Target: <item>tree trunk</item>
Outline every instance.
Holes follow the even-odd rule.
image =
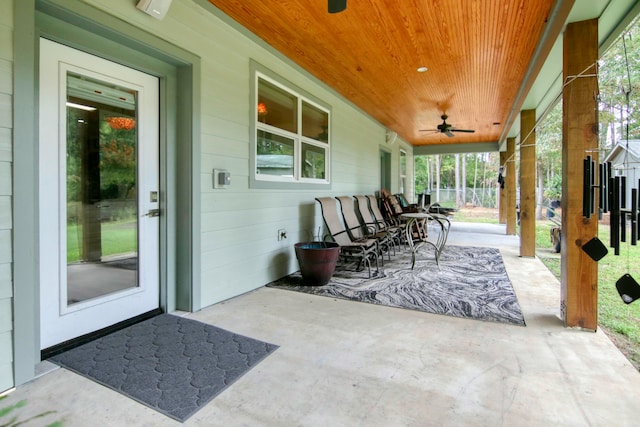
[[[426,159],[426,182],[425,193],[430,193],[431,187],[431,156],[427,156]]]
[[[474,178],[473,181],[473,200],[472,202],[474,207],[476,206],[477,196],[477,167],[479,154],[475,154]]]
[[[455,154],[455,163],[454,161],[455,167],[454,166],[455,174],[455,180],[456,208],[460,208],[462,204],[462,201],[460,191],[460,158],[459,154]]]
[[[461,187],[462,195],[461,193],[462,205],[466,206],[467,201],[466,192],[466,187],[467,189],[466,182],[466,154],[462,154],[462,172],[461,183]]]
[[[620,108],[620,136],[619,141],[623,140],[625,138],[624,125],[623,110],[624,109]]]
[[[435,157],[436,167],[435,175],[436,183],[436,198],[435,202],[439,203],[440,201],[440,165],[441,157],[442,156],[438,155]]]
[[[542,161],[538,160],[537,163],[537,169],[536,173],[538,183],[537,187],[537,198],[536,215],[536,219],[540,220],[544,219],[542,212],[542,210],[544,199],[544,169]]]
[[[481,206],[485,207],[484,199],[485,195],[486,179],[486,166],[487,160],[485,159],[483,159],[482,166],[483,170],[482,189]]]

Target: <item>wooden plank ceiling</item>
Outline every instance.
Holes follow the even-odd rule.
[[[552,7],[552,0],[349,0],[346,11],[329,15],[325,0],[208,0],[215,6],[322,81],[413,145],[498,141],[527,69]],[[460,129],[473,129],[476,133],[455,133],[453,138],[441,133],[420,131],[424,129],[435,129],[442,121],[441,114],[449,115],[447,122]],[[418,67],[427,67],[428,71],[419,74]]]

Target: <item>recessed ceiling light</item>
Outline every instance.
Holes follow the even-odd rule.
[[[418,68],[417,67],[417,71],[421,73],[427,72],[428,68],[423,66]]]

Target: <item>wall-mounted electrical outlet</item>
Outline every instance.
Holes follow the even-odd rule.
[[[287,233],[286,229],[279,229],[278,232],[277,236],[277,240],[279,241],[283,240],[287,238]]]

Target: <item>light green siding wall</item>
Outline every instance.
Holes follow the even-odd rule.
[[[203,307],[254,289],[298,269],[292,245],[297,242],[314,238],[323,223],[314,196],[369,194],[379,189],[379,146],[385,142],[385,129],[297,67],[230,26],[194,1],[174,1],[166,17],[161,22],[137,11],[130,0],[85,0],[89,4],[121,18],[202,58],[202,127],[200,165],[201,181],[201,270],[202,289],[201,302]],[[331,191],[297,190],[258,190],[249,188],[250,112],[250,60],[254,60],[332,106],[332,187]],[[231,174],[231,188],[212,190],[212,168],[226,168]],[[289,238],[277,242],[277,229],[287,229]],[[399,143],[391,147],[396,166]]]
[[[83,4],[96,8],[200,58],[201,80],[199,84],[200,114],[194,120],[201,123],[197,161],[193,166],[201,187],[194,197],[199,207],[194,214],[194,223],[199,225],[200,246],[194,253],[201,266],[193,275],[201,277],[198,309],[252,290],[298,269],[292,245],[296,242],[318,238],[323,223],[314,197],[372,193],[378,190],[380,177],[379,150],[383,149],[392,153],[392,192],[398,188],[399,148],[404,147],[412,166],[412,149],[400,141],[391,146],[385,144],[385,128],[318,81],[241,29],[214,14],[204,0],[174,0],[165,19],[158,21],[136,9],[134,0],[49,0],[64,7],[76,8]],[[255,107],[250,99],[250,61],[257,62],[332,107],[332,137],[331,190],[258,190],[249,188],[250,128],[250,109]],[[0,147],[0,391],[13,386],[13,359],[14,347],[29,353],[28,360],[19,365],[18,383],[29,380],[30,365],[33,343],[21,336],[13,337],[14,298],[12,272],[12,236],[14,221],[11,215],[13,171],[12,117],[20,112],[12,111],[13,79],[13,6],[18,0],[0,0]],[[212,168],[224,168],[231,172],[231,188],[222,190],[212,190]],[[288,230],[288,240],[277,241],[277,229]],[[26,292],[20,304],[38,306]],[[27,327],[37,320],[29,318],[19,324]],[[414,179],[410,165],[407,178]],[[178,229],[170,232],[186,232]]]
[[[379,151],[382,147],[392,153],[392,183],[397,188],[399,142],[390,147],[385,144],[385,128],[321,83],[252,36],[211,12],[208,3],[198,0],[174,0],[166,17],[161,22],[135,9],[135,0],[50,0],[51,4],[73,8],[75,13],[95,14],[95,8],[142,30],[144,35],[152,35],[200,58],[200,90],[194,97],[201,100],[199,114],[193,122],[200,123],[194,173],[200,188],[194,196],[194,224],[198,224],[199,246],[195,248],[195,265],[202,266],[193,273],[196,288],[201,290],[194,298],[196,309],[242,294],[298,269],[293,250],[294,243],[319,237],[323,223],[314,197],[373,193],[379,189]],[[255,61],[330,106],[332,110],[332,137],[331,190],[260,190],[249,188],[250,130],[250,110],[256,107],[250,99],[250,61]],[[37,331],[29,338],[17,333],[13,342],[13,324],[14,312],[21,316],[16,328],[26,333],[37,327],[37,316],[26,316],[24,310],[14,311],[14,300],[37,311],[37,292],[24,292],[19,287],[14,293],[12,274],[12,262],[19,264],[27,251],[13,249],[11,239],[13,227],[24,232],[22,221],[11,217],[13,198],[24,193],[12,194],[12,157],[17,163],[28,161],[29,150],[14,151],[12,147],[12,117],[24,117],[12,110],[13,80],[13,28],[24,28],[13,24],[13,6],[18,0],[0,0],[0,152],[0,390],[12,387],[14,382],[13,353],[25,354],[15,370],[18,384],[29,380],[33,371],[31,362],[36,359]],[[212,171],[215,167],[226,169],[231,173],[231,188],[212,190]],[[287,229],[289,239],[277,241],[278,229]],[[15,64],[25,66],[21,54]],[[169,233],[189,232],[178,229]],[[16,88],[16,96],[24,93]],[[28,203],[20,196],[21,204]]]
[[[13,113],[12,109],[13,77],[13,0],[0,0],[0,56],[0,392],[13,387],[13,298],[12,267],[12,142],[12,131]]]

